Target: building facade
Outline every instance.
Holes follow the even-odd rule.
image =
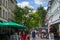
[[[16,0],[0,0],[0,21],[3,21],[14,20],[14,13],[13,12],[16,4]]]
[[[58,30],[56,31],[60,31],[59,27],[60,28],[59,24],[60,26],[60,0],[49,0],[48,5],[48,13],[47,13],[49,20],[48,22],[50,26],[54,27]]]

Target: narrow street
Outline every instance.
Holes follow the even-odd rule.
[[[60,40],[60,0],[0,0],[0,40]]]

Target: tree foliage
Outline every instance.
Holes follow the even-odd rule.
[[[47,11],[41,6],[39,7],[38,7],[37,11],[40,17],[40,22],[41,26],[44,26],[45,19]]]
[[[28,7],[22,8],[21,8],[17,6],[16,7],[14,11],[15,17],[16,22],[19,23],[26,25],[29,29],[36,27],[39,27],[44,25],[44,22],[46,14],[47,13],[45,9],[44,11],[44,8],[42,6],[38,7],[37,11],[34,13],[31,12],[31,14],[29,14],[29,10],[33,10],[32,9]],[[25,16],[29,15],[28,16],[28,17]]]

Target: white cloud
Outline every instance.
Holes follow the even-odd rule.
[[[38,5],[42,4],[41,0],[34,0],[35,4],[40,4]]]
[[[29,6],[29,2],[23,2],[21,3],[17,3],[18,6],[24,8],[25,6]]]
[[[41,5],[40,4],[42,5],[44,2],[45,4],[45,0],[34,0],[35,4]]]
[[[44,7],[44,8],[46,11],[48,7]]]
[[[30,8],[35,8],[32,6],[30,6],[29,2],[25,2],[27,1],[21,3],[17,3],[18,6],[22,8],[26,7],[26,6]]]

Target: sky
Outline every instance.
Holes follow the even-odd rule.
[[[48,5],[48,0],[15,0],[17,1],[17,5],[22,8],[25,8],[23,7],[27,6],[36,10],[41,4],[44,8],[45,9],[47,9]]]

